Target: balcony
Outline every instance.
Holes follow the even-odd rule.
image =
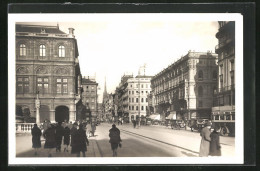
[[[227,38],[227,39],[222,42],[221,42],[217,45],[215,47],[215,51],[217,54],[219,50],[226,45],[232,42],[234,40],[231,38]]]

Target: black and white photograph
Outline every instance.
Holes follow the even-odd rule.
[[[243,164],[243,128],[243,15],[236,13],[229,14],[193,13],[188,14],[176,13],[89,13],[87,14],[8,14],[8,87],[9,104],[8,113],[9,163],[22,165],[31,164],[155,164]]]

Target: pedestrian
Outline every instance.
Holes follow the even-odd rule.
[[[56,132],[55,128],[53,124],[50,124],[48,129],[43,133],[43,135],[45,138],[45,142],[44,147],[45,149],[49,149],[48,152],[48,157],[52,157],[52,156],[51,152],[53,148],[56,148],[56,138],[55,136]]]
[[[89,145],[89,143],[88,139],[86,135],[86,131],[84,129],[82,123],[81,125],[80,123],[79,128],[77,131],[77,136],[76,143],[75,141],[76,147],[77,157],[80,157],[80,152],[84,153],[83,154],[83,157],[87,156],[85,154],[87,150],[87,145]]]
[[[60,122],[58,122],[58,125],[56,127],[56,132],[55,136],[56,134],[55,140],[56,138],[56,152],[61,152],[62,136],[63,138],[64,132],[64,128],[62,127],[62,123]]]
[[[210,135],[211,140],[210,143],[210,148],[209,155],[212,156],[221,156],[221,148],[219,140],[220,138],[219,139],[219,134],[220,130],[221,130],[219,126],[215,126],[214,129],[214,130]]]
[[[86,127],[87,131],[87,138],[89,138],[92,133],[92,128],[90,122],[88,122]]]
[[[136,128],[136,120],[133,120],[133,127]]]
[[[64,130],[64,141],[63,142],[65,146],[64,148],[64,152],[67,151],[68,153],[70,141],[70,130],[68,126],[66,126]]]
[[[37,124],[34,124],[34,126],[31,131],[32,137],[32,148],[36,149],[35,150],[34,156],[35,155],[37,155],[38,148],[41,148],[41,142],[40,138],[42,134],[41,130],[38,128]]]
[[[199,156],[202,157],[207,157],[209,154],[210,143],[211,139],[210,136],[211,132],[210,131],[211,125],[208,121],[205,125],[206,126],[202,129],[200,134],[202,138],[201,140],[200,149]]]
[[[43,133],[48,129],[50,124],[51,124],[49,120],[45,119],[43,125]]]
[[[70,143],[71,147],[71,154],[76,154],[77,152],[77,151],[76,147],[77,149],[76,144],[78,136],[77,138],[77,133],[78,125],[76,121],[73,125],[73,126],[70,132],[71,134],[71,145]]]
[[[114,124],[113,123],[111,130],[110,128],[109,133],[110,141],[109,141],[111,144],[111,148],[113,152],[113,157],[117,157],[117,153],[118,145],[121,149],[121,144],[120,142],[122,141],[120,135],[120,131],[117,127],[116,129],[116,125]]]
[[[96,128],[96,123],[94,122],[93,121],[91,125],[92,131],[92,135],[94,138],[95,134],[94,136]]]

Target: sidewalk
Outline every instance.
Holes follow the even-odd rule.
[[[45,138],[41,137],[41,143],[42,147],[38,150],[38,155],[35,156],[34,154],[34,150],[32,147],[32,136],[29,134],[17,134],[16,137],[16,157],[48,157],[48,149],[44,149]],[[101,157],[101,156],[98,149],[96,141],[96,137],[91,137],[87,140],[89,140],[89,146],[87,146],[86,158],[87,157]],[[61,152],[56,152],[56,150],[54,147],[51,152],[52,153],[52,157],[76,157],[76,154],[71,154],[70,152],[71,148],[69,145],[69,152],[65,152],[63,151],[65,146],[64,147],[63,142],[62,140]],[[81,155],[82,157],[82,152]]]

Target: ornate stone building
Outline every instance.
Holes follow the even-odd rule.
[[[218,72],[219,70],[218,79],[218,90],[214,94],[214,102],[212,110],[212,122],[219,124],[222,128],[222,134],[233,134],[234,136],[235,130],[235,22],[231,21],[219,21],[219,29],[216,34],[216,38],[218,38],[218,45],[215,46],[215,51],[218,55]]]
[[[83,105],[85,105],[89,112],[91,112],[91,116],[93,117],[97,117],[98,113],[98,93],[97,95],[98,88],[98,84],[95,80],[88,77],[83,77],[82,80],[82,89],[83,87],[82,94],[82,99]],[[87,113],[88,118],[89,117],[90,113]]]
[[[207,52],[193,52],[189,51],[188,54],[181,58],[177,61],[164,69],[159,73],[154,76],[151,81],[152,86],[152,90],[155,100],[155,113],[159,113],[162,119],[187,119],[210,118],[211,113],[211,109],[213,102],[213,93],[217,88],[217,55],[213,53]]]
[[[40,107],[39,111],[40,115],[40,122],[42,122],[46,119],[50,120],[51,122],[69,120],[70,121],[76,121],[76,104],[81,100],[81,76],[78,57],[78,52],[77,41],[75,38],[73,28],[69,28],[69,34],[62,32],[58,26],[30,25],[23,25],[17,24],[16,27],[16,107],[17,115],[28,113],[32,117],[36,117],[36,106],[35,102],[38,92],[40,103]]]
[[[140,75],[140,74],[135,77],[132,76],[134,75],[124,75],[121,79],[121,81],[118,88],[117,87],[118,101],[118,110],[119,116],[125,116],[129,117],[129,120],[136,120],[140,117],[145,118],[148,110],[148,100],[147,95],[152,92],[151,91],[151,81],[152,76]]]

